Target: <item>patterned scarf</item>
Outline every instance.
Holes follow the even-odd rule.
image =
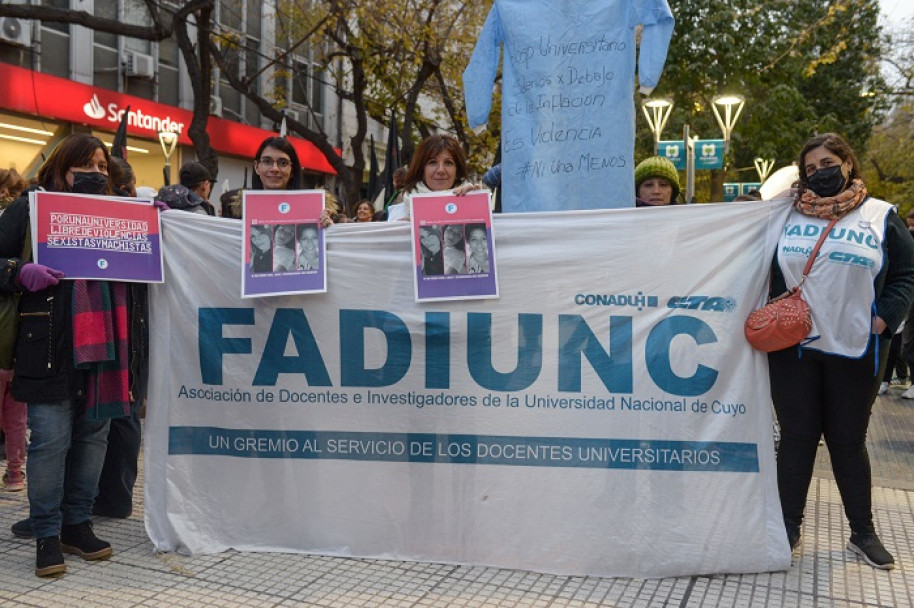
[[[811,190],[802,190],[794,203],[794,207],[802,214],[824,219],[839,219],[849,213],[863,202],[867,196],[867,190],[862,180],[854,179],[849,187],[835,196],[829,197],[820,197]]]
[[[97,420],[130,415],[128,358],[127,288],[125,283],[116,282],[76,280],[74,284],[72,302],[74,363],[77,369],[88,370],[86,393],[86,418]]]

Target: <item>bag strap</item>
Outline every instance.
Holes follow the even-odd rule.
[[[828,225],[821,234],[808,259],[803,272],[802,277],[797,287],[798,288],[802,285],[810,271],[820,249],[828,235],[839,219],[837,218],[831,220]]]

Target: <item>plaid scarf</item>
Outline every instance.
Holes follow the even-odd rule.
[[[74,363],[76,368],[88,370],[86,388],[86,417],[95,420],[126,416],[130,414],[128,367],[127,289],[124,283],[116,282],[76,280],[74,284],[72,302]]]
[[[805,215],[826,219],[839,219],[846,215],[861,204],[867,197],[867,190],[862,180],[856,178],[847,189],[832,197],[820,197],[811,190],[802,190],[794,203],[794,207]]]

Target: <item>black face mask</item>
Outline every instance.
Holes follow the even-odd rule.
[[[73,181],[72,192],[84,194],[106,194],[108,183],[108,176],[99,172],[73,172]]]
[[[818,170],[808,178],[808,185],[811,190],[821,197],[831,197],[836,195],[842,191],[847,180],[842,171],[842,165],[838,165]]]

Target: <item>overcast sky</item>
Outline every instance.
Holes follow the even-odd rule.
[[[889,27],[898,27],[900,21],[909,19],[914,16],[914,0],[879,0],[883,19],[883,24]]]

